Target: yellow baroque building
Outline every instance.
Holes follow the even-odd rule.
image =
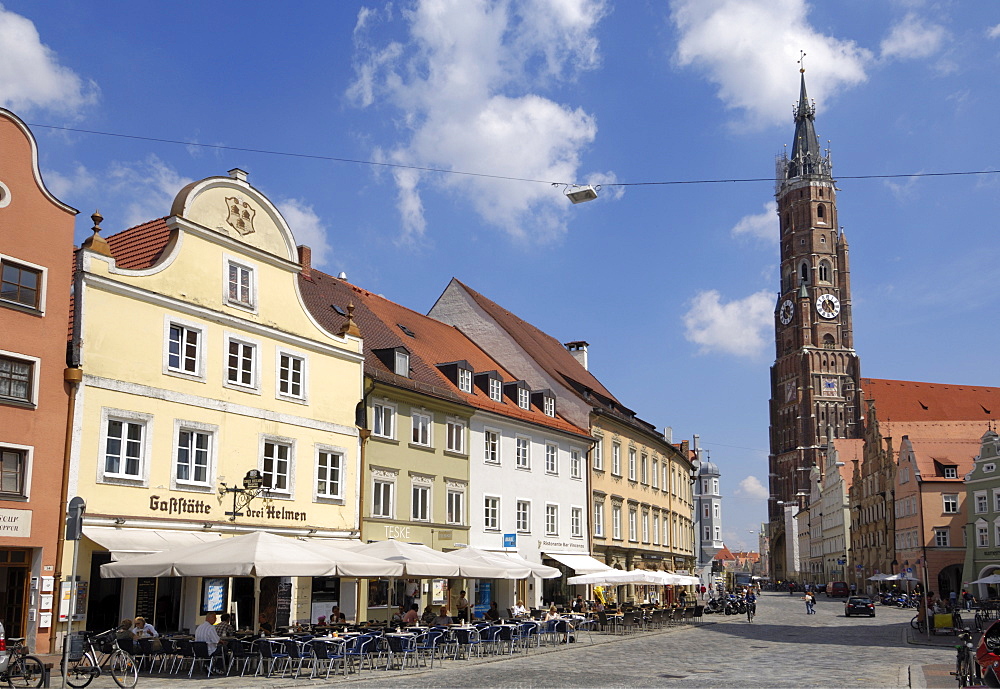
[[[88,629],[103,630],[141,614],[160,631],[193,630],[207,611],[235,612],[237,628],[253,626],[254,579],[101,579],[101,563],[260,529],[283,535],[358,541],[359,532],[359,432],[354,420],[363,389],[363,345],[354,326],[333,333],[323,328],[304,306],[298,280],[308,248],[296,247],[291,230],[273,204],[246,181],[246,172],[232,170],[228,177],[209,177],[181,189],[168,215],[102,239],[96,214],[94,234],[78,251],[71,355],[84,373],[77,399],[68,492],[86,500],[83,534],[76,557],[77,586],[64,585],[60,619],[65,623],[72,595],[77,601],[75,617]],[[260,584],[260,611],[274,627],[327,614],[334,603],[350,609],[356,599],[356,581],[265,577]],[[73,543],[68,542],[65,562],[71,562]],[[256,477],[264,490],[252,491]]]

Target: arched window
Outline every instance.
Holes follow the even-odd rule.
[[[819,273],[818,277],[819,281],[824,282],[830,282],[831,278],[831,266],[830,261],[824,260],[819,263]]]
[[[810,270],[808,262],[803,262],[800,267],[800,284],[809,284],[810,280]]]
[[[817,218],[821,220],[825,218],[825,208],[823,204],[821,204],[817,206]]]

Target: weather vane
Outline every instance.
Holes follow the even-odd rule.
[[[796,62],[801,65],[800,66],[800,73],[804,73],[805,72],[804,63],[804,58],[806,55],[805,51],[800,50],[800,59]]]

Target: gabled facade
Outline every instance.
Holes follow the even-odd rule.
[[[98,225],[78,253],[73,341],[75,359],[84,373],[75,419],[68,494],[83,496],[88,503],[78,567],[86,594],[85,626],[96,631],[114,627],[120,619],[143,614],[160,630],[193,629],[206,609],[201,593],[206,581],[101,579],[98,567],[111,559],[256,530],[317,538],[357,540],[359,533],[359,433],[354,417],[363,389],[362,341],[349,331],[327,331],[305,308],[298,281],[301,268],[291,229],[267,197],[248,183],[244,171],[232,170],[229,177],[210,177],[180,189],[167,216],[102,239]],[[311,617],[313,580],[265,578],[261,583],[260,609],[273,625]],[[253,625],[253,579],[212,581],[212,604],[239,611],[238,625]],[[267,491],[245,506],[233,504],[240,495],[224,489],[252,489],[257,482]],[[355,581],[338,592],[353,607]]]
[[[695,505],[695,532],[699,543],[698,551],[697,574],[702,580],[703,585],[710,587],[713,581],[712,566],[715,554],[724,546],[722,538],[722,515],[721,472],[716,464],[707,460],[699,460],[696,480],[694,485]],[[703,449],[695,447],[695,451],[700,456]],[[697,444],[698,436],[694,436],[692,443]]]
[[[835,581],[853,582],[857,585],[856,567],[851,558],[850,547],[850,533],[851,519],[848,495],[855,459],[859,459],[863,451],[863,441],[859,439],[835,439],[828,444],[821,483],[821,509],[822,546],[824,582]]]
[[[587,368],[588,348],[585,342],[563,344],[453,278],[429,314],[460,329],[512,373],[535,389],[551,390],[554,408],[572,424],[589,428],[594,440],[589,465],[591,544],[568,550],[565,542],[551,542],[546,553],[555,560],[579,572],[582,567],[593,566],[591,559],[574,562],[565,555],[589,553],[609,566],[625,569],[642,568],[693,571],[696,563],[693,510],[692,463],[686,441],[677,446],[616,399]],[[623,588],[619,596],[635,596]]]
[[[9,111],[0,108],[0,521],[0,615],[8,637],[27,637],[29,647],[45,653],[54,641],[58,580],[64,575],[59,547],[67,501],[63,489],[66,439],[70,400],[77,382],[76,371],[66,365],[66,335],[70,309],[74,220],[77,211],[56,199],[47,189],[39,173],[37,144],[26,124]]]
[[[1000,436],[992,428],[981,436],[979,453],[974,461],[973,468],[965,478],[967,518],[966,550],[962,582],[972,582],[997,573],[1000,569],[1000,470]],[[997,597],[1000,585],[970,584],[967,588],[980,600]]]
[[[364,540],[395,539],[421,542],[438,550],[452,550],[464,544],[487,550],[513,552],[540,565],[548,542],[561,550],[585,552],[587,542],[585,457],[591,445],[588,431],[570,424],[555,409],[550,391],[532,388],[453,327],[357,287],[313,270],[311,285],[303,278],[303,291],[314,314],[335,324],[344,320],[331,305],[352,311],[366,343],[365,413],[368,436],[364,452],[365,506],[362,517]],[[567,603],[564,579],[544,580],[533,578],[522,581],[450,581],[447,600],[426,599],[425,604],[448,602],[452,609],[463,586],[474,605],[487,607],[495,599],[504,609],[520,599],[537,608],[544,602]]]
[[[907,574],[923,581],[946,600],[950,592],[960,593],[964,587],[962,574],[967,546],[972,545],[967,539],[966,525],[970,520],[964,478],[973,469],[973,461],[981,446],[977,436],[983,425],[970,423],[952,422],[945,424],[910,424],[900,442],[895,493],[896,518],[895,525],[895,556],[897,564],[894,574]]]

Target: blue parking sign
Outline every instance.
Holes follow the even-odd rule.
[[[503,548],[516,548],[516,533],[512,534],[503,534]]]

